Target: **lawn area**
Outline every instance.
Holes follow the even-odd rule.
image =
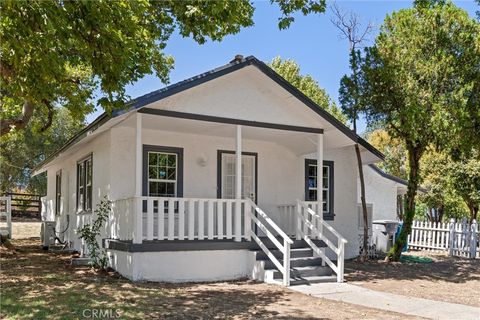
[[[427,257],[434,259],[434,263],[386,263],[382,261],[377,261],[362,263],[351,261],[346,262],[346,280],[353,284],[359,285],[371,289],[409,296],[480,307],[480,259],[467,259],[455,257],[450,257],[444,253],[436,253],[428,251],[407,252],[408,255]]]
[[[16,255],[1,247],[1,319],[81,319],[85,309],[119,310],[122,319],[158,318],[163,319],[208,319],[212,318],[225,319],[263,319],[267,318],[304,319],[411,319],[411,317],[334,301],[319,299],[298,293],[282,287],[246,281],[198,284],[133,283],[112,273],[97,273],[86,267],[73,267],[69,265],[70,255],[48,253],[41,250],[39,239],[12,240],[17,249]]]

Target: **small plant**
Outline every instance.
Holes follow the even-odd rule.
[[[107,268],[108,260],[106,251],[102,248],[96,238],[101,235],[100,234],[102,228],[106,222],[108,218],[109,213],[111,210],[111,201],[105,196],[97,206],[95,210],[96,218],[91,224],[86,224],[81,228],[76,231],[80,236],[80,238],[84,240],[87,246],[92,267],[104,270]]]

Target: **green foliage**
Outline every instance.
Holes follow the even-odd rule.
[[[468,159],[463,159],[452,164],[450,170],[452,177],[452,182],[459,195],[461,196],[467,205],[470,212],[470,220],[477,219],[477,215],[480,207],[480,160],[476,152],[477,157],[473,157]]]
[[[89,256],[91,265],[96,268],[102,269],[106,269],[108,265],[108,261],[107,254],[105,249],[101,248],[100,244],[98,240],[101,234],[101,231],[108,219],[109,214],[111,210],[111,201],[106,197],[103,198],[97,206],[94,212],[95,220],[90,224],[86,224],[81,228],[77,230],[77,232],[82,240],[84,240],[87,246]]]
[[[391,137],[384,129],[379,128],[366,134],[366,140],[385,155],[385,160],[378,164],[379,168],[388,173],[403,179],[407,179],[407,171],[408,167],[407,158],[407,152],[404,144],[401,139]]]
[[[478,140],[478,129],[472,126],[472,121],[479,116],[478,104],[475,110],[468,104],[477,97],[478,93],[475,89],[480,75],[480,69],[476,66],[480,65],[480,28],[478,22],[470,18],[467,13],[450,3],[443,5],[434,5],[430,8],[417,8],[401,10],[387,17],[374,46],[367,49],[363,71],[366,82],[363,96],[368,107],[366,113],[370,120],[381,120],[387,125],[387,129],[392,136],[408,140],[410,144],[424,151],[427,145],[433,144],[439,147],[456,148],[465,143],[464,136]]]
[[[468,13],[449,2],[444,4],[440,1],[399,11],[387,16],[372,47],[366,49],[361,69],[362,89],[361,94],[362,102],[368,121],[385,123],[388,135],[403,140],[407,151],[409,167],[407,201],[404,227],[389,257],[398,260],[407,237],[411,230],[411,224],[415,211],[415,197],[420,178],[420,161],[427,148],[433,145],[438,150],[459,150],[463,152],[480,143],[479,125],[480,121],[479,95],[480,89],[480,24],[468,16]]]
[[[331,99],[323,88],[321,88],[317,81],[311,75],[302,75],[301,73],[300,66],[293,60],[283,60],[279,57],[275,57],[269,65],[273,69],[285,79],[307,96],[313,101],[331,114],[340,121],[345,124],[347,120],[346,116],[342,112]]]
[[[455,164],[451,158],[446,153],[438,153],[430,149],[422,159],[421,164],[422,169],[421,174],[423,182],[422,186],[427,189],[427,192],[419,195],[419,203],[427,206],[428,210],[425,210],[430,221],[440,221],[452,218],[457,219],[468,216],[468,209],[465,203],[459,194],[453,183],[452,168]],[[433,213],[434,209],[439,216],[435,218]]]
[[[359,75],[361,71],[360,69],[363,59],[359,50],[353,50],[350,54],[350,68],[352,72],[350,76],[344,75],[340,82],[339,99],[342,110],[352,122],[354,126],[354,130],[356,133],[356,121],[358,120],[358,116],[363,109],[362,104],[361,93],[362,79]]]
[[[32,116],[33,109],[48,115],[57,106],[64,106],[70,111],[73,118],[82,122],[85,115],[95,110],[94,99],[108,112],[125,107],[125,101],[129,100],[124,87],[153,72],[164,83],[168,82],[169,72],[173,67],[173,57],[166,55],[164,50],[172,33],[177,31],[184,37],[191,37],[201,45],[209,39],[220,42],[227,35],[238,33],[242,27],[253,26],[253,4],[247,0],[231,1],[227,0],[209,1],[192,0],[186,1],[150,1],[146,0],[132,1],[127,0],[109,1],[65,1],[57,0],[27,1],[5,0],[0,2],[0,34],[1,44],[0,59],[2,119],[3,123],[1,134],[7,134],[12,127],[24,128]],[[285,29],[294,21],[293,14],[299,10],[304,14],[324,12],[326,0],[270,0],[279,5],[282,15],[279,21],[279,28]]]
[[[70,138],[77,132],[84,127],[84,123],[80,121],[73,119],[67,109],[61,108],[56,110],[54,119],[50,128],[42,132],[38,132],[36,129],[39,124],[41,116],[35,119],[23,130],[15,130],[8,135],[0,138],[0,193],[18,189],[26,189],[30,192],[41,194],[46,194],[46,175],[42,174],[34,177],[31,176],[33,168],[42,161],[50,154],[57,150]]]

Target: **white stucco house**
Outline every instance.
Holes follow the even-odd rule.
[[[173,282],[225,280],[245,277],[284,284],[334,280],[343,281],[343,260],[358,255],[357,176],[354,143],[360,143],[363,162],[366,166],[383,160],[382,154],[291,85],[265,64],[254,57],[238,56],[228,64],[133,100],[128,110],[102,115],[41,164],[35,173],[48,172],[48,191],[44,199],[44,219],[57,221],[57,230],[68,230],[59,235],[75,249],[84,251],[84,245],[75,230],[94,219],[94,208],[105,195],[113,202],[110,217],[101,239],[108,253],[110,266],[129,279]],[[320,193],[317,187],[317,181],[322,181]],[[317,163],[322,163],[322,170],[317,170]]]

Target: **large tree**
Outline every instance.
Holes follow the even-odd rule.
[[[360,93],[361,80],[360,74],[361,57],[358,49],[367,39],[367,37],[372,30],[374,24],[368,23],[364,28],[355,12],[343,12],[335,3],[331,8],[333,12],[332,22],[340,32],[340,36],[348,41],[349,45],[349,50],[351,75],[342,77],[339,93],[339,98],[342,109],[352,123],[353,127],[353,131],[357,134],[357,123],[358,117],[362,108]],[[368,238],[370,222],[368,220],[368,215],[363,166],[359,144],[357,142],[354,147],[356,155],[360,186],[360,196],[362,208],[364,230],[363,231],[363,238],[360,259],[364,261],[368,259]]]
[[[209,1],[192,0],[184,1],[152,1],[146,0],[88,1],[38,0],[27,1],[3,0],[0,4],[0,38],[1,42],[0,65],[0,78],[2,115],[1,136],[9,133],[13,128],[24,129],[32,118],[43,113],[46,117],[41,130],[46,130],[52,123],[56,106],[66,107],[77,120],[94,110],[94,99],[108,112],[123,107],[126,100],[125,86],[136,81],[145,75],[153,73],[163,82],[167,82],[169,73],[173,65],[173,58],[164,53],[167,41],[175,30],[185,37],[190,37],[201,44],[209,39],[220,42],[226,35],[238,33],[241,28],[253,25],[253,4],[247,0],[231,1],[227,0]],[[280,29],[287,28],[294,20],[293,14],[298,11],[304,14],[325,12],[325,0],[270,0],[279,6],[281,13],[278,23]]]
[[[388,254],[387,259],[398,260],[411,229],[412,222],[415,211],[415,198],[420,176],[420,160],[429,146],[433,146],[439,150],[446,149],[458,149],[463,150],[473,143],[478,143],[480,136],[478,129],[479,118],[480,70],[480,27],[477,21],[468,16],[468,13],[449,2],[423,1],[409,9],[404,9],[387,16],[373,46],[367,49],[365,58],[362,62],[362,97],[367,119],[371,122],[381,121],[390,135],[403,141],[407,150],[408,158],[408,186],[404,226],[393,248]]]
[[[55,110],[56,114],[51,126],[39,134],[38,127],[43,125],[41,120],[33,119],[24,130],[12,132],[11,134],[0,138],[0,193],[21,189],[41,194],[45,194],[46,190],[46,180],[44,175],[39,175],[35,177],[31,177],[32,169],[49,155],[58,149],[79,130],[84,127],[84,122],[73,119],[67,109],[62,108]]]
[[[293,60],[283,60],[279,57],[275,57],[269,65],[273,69],[285,79],[307,96],[314,102],[334,116],[343,123],[346,123],[347,118],[337,106],[334,101],[330,98],[326,92],[311,75],[302,75],[301,73],[300,66]]]

